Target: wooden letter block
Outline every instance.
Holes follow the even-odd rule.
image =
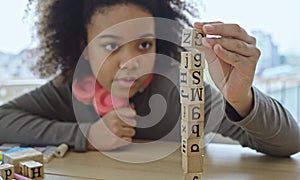
[[[43,164],[42,164],[38,162],[32,161],[27,161],[29,162],[25,162],[23,163],[25,170],[26,171],[28,172],[24,173],[28,175],[25,175],[31,179],[42,179],[44,176],[44,168]]]
[[[19,171],[21,175],[28,177],[28,169],[26,165],[27,163],[32,162],[36,162],[34,161],[27,161],[23,162],[20,162],[19,165]]]
[[[181,121],[181,137],[184,139],[199,139],[199,138],[203,139],[204,137],[204,122],[202,121]]]
[[[180,103],[185,104],[189,104],[189,105],[193,104],[197,104],[204,103],[204,87],[187,87],[181,86],[180,89]]]
[[[205,68],[205,56],[204,52],[198,52],[194,53],[190,52],[181,52],[181,68],[186,69],[201,69]]]
[[[182,144],[181,142],[182,148],[181,148],[183,156],[202,156],[204,154],[203,149],[203,144],[202,146],[203,142],[202,143],[203,139],[200,138],[196,139],[186,139],[182,138]]]
[[[203,167],[204,157],[203,155],[195,156],[184,156],[183,154],[182,159],[182,167],[184,172],[187,173],[199,173],[203,172]]]
[[[184,180],[202,180],[202,173],[184,173]]]
[[[202,39],[204,36],[204,34],[199,31],[195,29],[184,29],[182,32],[182,39],[181,46],[183,47],[190,48],[194,48],[201,47],[202,45]]]
[[[200,103],[198,104],[190,104],[192,105],[186,104],[181,104],[181,120],[184,121],[204,121],[204,103]]]
[[[180,72],[180,86],[189,86],[204,87],[203,76],[203,69],[195,70],[190,70],[182,69],[181,67]]]
[[[2,164],[4,165],[0,165],[0,177],[4,180],[10,180],[14,179],[14,166],[10,164]]]
[[[21,169],[19,166],[21,161],[22,162],[29,161],[31,160],[43,163],[43,154],[39,151],[36,150],[32,148],[17,148],[13,150],[15,151],[10,152],[6,152],[4,155],[4,162],[7,163],[14,165],[15,171],[17,173],[21,174]]]

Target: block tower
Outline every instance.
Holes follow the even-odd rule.
[[[204,53],[198,49],[202,46],[202,39],[205,34],[197,29],[184,29],[182,32],[182,39],[181,46],[189,50],[181,53],[180,82],[180,92],[181,114],[181,136],[182,166],[184,173],[184,180],[201,180],[203,169],[203,163],[204,159],[203,148],[204,126],[204,86],[203,77],[205,61],[204,58]]]

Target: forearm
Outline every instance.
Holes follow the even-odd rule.
[[[21,110],[13,109],[9,109],[4,107],[0,107],[0,143],[17,143],[35,145],[58,145],[62,143],[66,143],[73,149],[76,151],[86,151],[86,144],[85,136],[89,127],[89,124],[81,124],[79,125],[75,122],[59,122],[58,120],[52,119],[51,120],[34,115],[28,113]]]
[[[300,131],[298,124],[292,116],[280,103],[273,99],[269,97],[264,95],[259,91],[253,87],[254,97],[254,104],[253,108],[249,114],[243,119],[239,121],[233,121],[233,123],[243,128],[246,132],[245,136],[248,136],[253,139],[244,142],[252,142],[249,144],[243,144],[247,146],[253,147],[257,150],[271,155],[280,156],[288,156],[299,151],[300,149],[299,145],[300,143],[299,133]]]

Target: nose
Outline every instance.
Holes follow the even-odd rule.
[[[135,52],[129,49],[128,49],[124,50],[124,51],[120,57],[120,65],[119,63],[120,69],[121,69],[129,71],[136,69],[139,67],[139,62],[137,57],[138,55],[134,53]]]

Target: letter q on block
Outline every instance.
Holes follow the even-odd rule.
[[[204,138],[204,122],[196,121],[195,122],[191,121],[181,121],[181,135],[183,139],[193,139]]]

